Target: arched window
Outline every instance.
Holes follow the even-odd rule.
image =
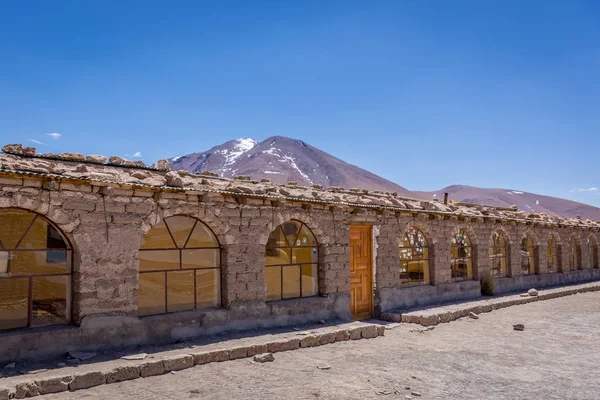
[[[465,230],[461,228],[453,234],[451,246],[451,261],[452,280],[453,282],[473,279],[472,266],[472,251],[471,242]]]
[[[489,254],[490,260],[491,272],[494,277],[507,277],[507,247],[506,242],[503,235],[499,232],[493,232],[492,239],[490,245]]]
[[[72,251],[68,242],[52,224],[42,216],[25,210],[8,208],[10,209],[0,209],[0,330],[62,323],[70,321],[70,307]]]
[[[219,242],[211,230],[202,221],[186,216],[174,216],[165,219],[151,228],[145,236],[139,252],[139,290],[138,315],[142,316],[213,307],[221,305],[221,262]]]
[[[535,273],[535,264],[534,247],[532,239],[528,235],[522,239],[521,244],[521,263],[522,275],[529,275]]]
[[[590,267],[593,268],[599,268],[598,251],[598,246],[596,240],[593,236],[590,236],[588,240],[589,253],[590,259]]]
[[[553,235],[548,238],[547,259],[548,273],[553,273],[559,271],[559,251],[558,247],[557,242]]]
[[[576,270],[581,269],[581,249],[578,242],[576,238],[572,238],[571,242],[570,251],[570,270]]]
[[[318,244],[312,232],[303,222],[292,220],[279,225],[270,235],[265,250],[265,279],[266,301],[314,296],[318,294]]]
[[[405,286],[411,286],[426,285],[430,283],[429,260],[429,250],[427,240],[421,231],[411,226],[404,235],[399,249],[400,263],[400,275],[401,283]]]

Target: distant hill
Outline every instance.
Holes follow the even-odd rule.
[[[280,136],[273,136],[261,142],[248,138],[231,140],[206,151],[194,153],[170,159],[173,168],[187,170],[191,172],[212,171],[217,172],[223,177],[231,178],[236,175],[249,175],[256,179],[268,178],[281,185],[292,180],[304,185],[320,184],[326,187],[332,186],[387,191],[396,191],[402,196],[432,200],[435,196],[441,200],[444,192],[448,193],[451,200],[462,202],[502,207],[516,206],[521,210],[539,213],[546,213],[566,217],[574,217],[579,215],[584,219],[600,220],[600,208],[568,200],[509,189],[496,189],[480,188],[462,185],[455,185],[432,192],[411,191],[399,185],[337,158],[302,141]]]
[[[431,199],[435,197],[442,199],[445,192],[449,193],[450,200],[468,203],[481,204],[500,207],[509,207],[515,204],[520,210],[538,213],[544,213],[567,217],[575,217],[579,215],[584,219],[600,220],[600,208],[569,200],[526,192],[508,189],[497,189],[481,188],[463,185],[453,185],[437,191],[429,192],[413,192],[416,197],[427,199]]]

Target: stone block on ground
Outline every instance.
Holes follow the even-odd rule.
[[[196,365],[201,365],[213,362],[221,362],[230,360],[230,355],[229,350],[214,350],[212,351],[202,351],[190,354],[193,356],[195,366]]]
[[[73,380],[69,384],[69,389],[70,391],[85,389],[105,384],[106,383],[106,379],[104,374],[100,372],[89,372],[87,373],[79,374],[73,376]]]
[[[140,376],[140,366],[120,366],[122,367],[117,367],[110,371],[106,373],[106,383],[113,383],[135,379]]]
[[[189,368],[194,365],[194,359],[192,355],[180,355],[178,356],[174,356],[163,360],[163,364],[165,373],[173,371],[177,371]]]
[[[375,338],[379,336],[376,325],[368,325],[370,326],[366,326],[362,327],[361,333],[361,337],[366,339]]]
[[[350,340],[350,332],[347,330],[342,330],[335,332],[336,340],[336,341],[340,342],[341,341],[346,341]]]
[[[164,363],[160,360],[156,361],[150,362],[145,363],[140,366],[140,377],[146,377],[160,375],[165,373]]]
[[[230,349],[229,352],[229,359],[232,360],[243,358],[247,357],[247,348],[245,347],[236,347],[238,348]]]
[[[52,378],[36,381],[36,383],[39,388],[40,394],[46,394],[57,393],[69,390],[69,383],[73,380],[73,376],[65,376],[67,377]]]

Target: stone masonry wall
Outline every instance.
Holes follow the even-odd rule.
[[[42,214],[61,230],[73,246],[72,326],[57,330],[39,328],[0,333],[0,361],[73,350],[166,341],[226,330],[287,325],[323,319],[350,319],[350,263],[349,230],[352,224],[375,225],[375,314],[392,309],[479,296],[479,279],[489,271],[489,245],[493,232],[500,231],[509,243],[508,277],[498,280],[499,293],[519,290],[530,284],[545,286],[600,279],[600,269],[591,271],[587,243],[589,236],[599,240],[598,228],[446,214],[414,209],[398,211],[340,203],[318,204],[309,201],[250,197],[243,194],[191,191],[170,187],[144,187],[128,188],[116,183],[95,181],[77,182],[52,176],[0,173],[0,208],[16,207]],[[145,233],[162,219],[175,215],[186,215],[200,219],[213,230],[222,247],[222,309],[200,310],[141,318],[137,318],[138,252]],[[319,242],[319,297],[265,303],[264,252],[269,235],[275,227],[293,218],[308,224]],[[427,238],[430,254],[431,286],[404,289],[400,283],[398,247],[402,236],[411,226],[420,229]],[[473,250],[473,281],[452,283],[450,266],[450,248],[453,231],[464,228],[471,239]],[[581,244],[581,270],[548,274],[546,256],[548,237],[555,234],[561,250],[562,271],[568,270],[571,238]],[[535,247],[537,276],[521,277],[521,240],[526,234],[532,238]]]

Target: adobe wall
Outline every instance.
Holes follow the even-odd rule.
[[[393,194],[359,195],[357,191],[325,190],[318,188],[299,188],[294,184],[277,187],[276,194],[268,183],[226,181],[227,190],[207,190],[167,181],[160,184],[136,185],[111,176],[105,179],[99,177],[115,170],[132,175],[137,171],[120,166],[97,166],[69,160],[56,162],[63,170],[61,175],[27,169],[28,158],[0,154],[0,208],[17,207],[44,215],[62,231],[73,246],[72,325],[25,329],[0,333],[0,361],[60,354],[72,350],[93,349],[172,341],[182,338],[233,330],[294,325],[318,320],[350,319],[350,264],[349,229],[352,224],[367,224],[375,227],[375,313],[412,306],[481,296],[478,278],[489,270],[489,240],[494,230],[502,229],[511,241],[509,277],[498,280],[498,292],[503,292],[600,279],[600,270],[590,268],[587,246],[583,245],[589,235],[599,235],[596,223],[535,221],[499,213],[487,215],[485,210],[452,209],[445,206],[418,201],[400,200]],[[222,247],[222,308],[190,311],[137,318],[138,252],[145,233],[160,220],[175,215],[186,215],[200,219],[213,230]],[[289,219],[299,219],[311,228],[319,244],[319,297],[265,302],[264,267],[265,246],[271,230]],[[403,234],[411,226],[421,229],[429,241],[432,285],[404,289],[400,283],[398,245]],[[557,234],[563,247],[574,235],[581,240],[583,270],[551,274],[546,271],[546,244],[549,233]],[[466,229],[473,243],[474,281],[452,283],[450,267],[450,249],[452,234],[458,227]],[[539,275],[521,277],[519,245],[526,232],[533,237],[538,257]],[[567,267],[569,254],[565,247],[562,253],[562,265]],[[206,187],[213,183],[208,177],[199,177]],[[151,171],[147,174],[166,175],[170,172]],[[298,194],[305,190],[312,195],[304,198]],[[253,187],[253,193],[245,191],[239,187]],[[79,174],[73,173],[82,166],[87,170]],[[225,181],[214,178],[215,186]]]

